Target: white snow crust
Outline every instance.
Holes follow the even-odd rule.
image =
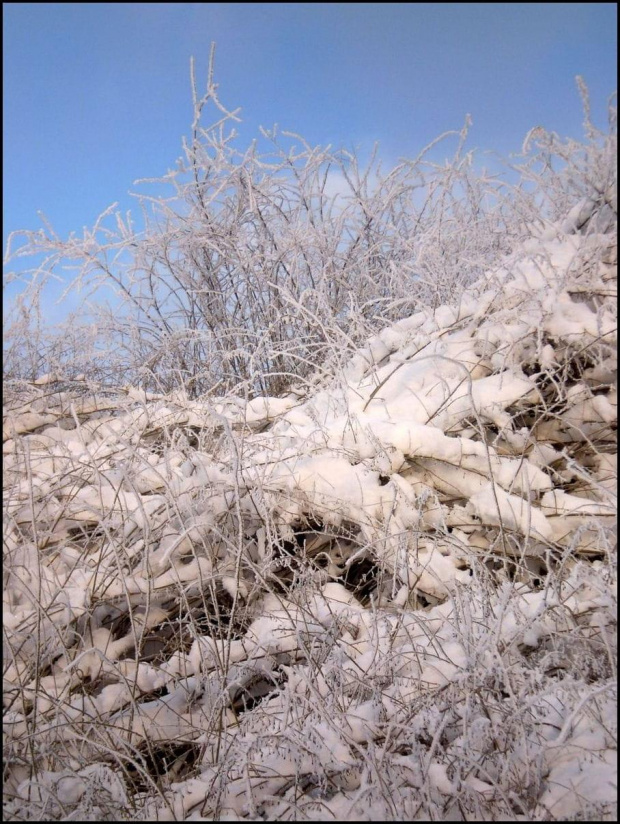
[[[576,234],[583,203],[551,232],[530,239],[471,288],[458,305],[425,309],[382,330],[309,397],[196,400],[150,396],[131,388],[80,393],[54,391],[55,375],[41,376],[28,399],[4,412],[4,629],[5,782],[9,814],[60,820],[95,820],[119,812],[146,820],[549,820],[614,818],[616,799],[615,628],[616,386],[617,309],[609,291],[612,268],[592,254],[616,241],[610,234]]]

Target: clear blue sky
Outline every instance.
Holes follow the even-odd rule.
[[[388,163],[400,156],[414,157],[424,145],[446,129],[460,129],[467,111],[474,117],[469,146],[507,153],[518,149],[527,131],[539,123],[564,135],[581,136],[582,114],[573,76],[582,74],[590,88],[595,119],[604,117],[606,99],[616,87],[616,5],[611,3],[382,4],[100,3],[4,3],[4,230],[40,227],[36,212],[42,210],[62,235],[90,224],[114,200],[126,209],[136,204],[127,194],[136,178],[164,174],[181,154],[181,140],[191,121],[189,58],[195,55],[200,79],[204,80],[210,41],[217,41],[216,73],[221,99],[229,107],[242,106],[242,147],[256,135],[258,124],[293,129],[314,143],[369,147],[378,139]]]

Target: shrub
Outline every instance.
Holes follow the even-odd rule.
[[[452,164],[438,168],[424,154],[384,175],[375,159],[363,170],[354,156],[310,147],[296,135],[269,134],[272,155],[237,151],[210,71],[206,96],[194,95],[194,120],[183,163],[165,178],[174,197],[142,198],[145,225],[139,232],[120,216],[104,215],[90,234],[63,242],[50,232],[29,233],[18,254],[47,254],[18,303],[7,337],[4,430],[4,813],[10,820],[220,820],[613,819],[615,814],[615,575],[616,339],[615,120],[605,136],[586,119],[586,144],[538,131],[527,138],[516,186],[477,176],[462,130]],[[74,285],[92,291],[93,334],[72,321],[72,336],[34,322],[46,279],[69,256],[81,265]],[[221,121],[207,130],[199,125],[207,102],[220,109]],[[116,307],[101,303],[102,289],[112,284],[122,302]],[[329,195],[335,179],[345,194]]]

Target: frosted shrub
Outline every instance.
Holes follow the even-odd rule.
[[[473,171],[473,154],[463,152],[469,121],[457,135],[458,144],[450,165],[442,166],[425,159],[435,144],[450,137],[448,132],[415,158],[385,172],[374,153],[365,166],[354,153],[311,146],[297,134],[266,131],[244,151],[237,148],[239,138],[230,126],[239,117],[222,106],[210,72],[206,95],[199,97],[194,80],[194,122],[181,159],[160,181],[141,181],[152,194],[137,195],[142,209],[138,220],[109,208],[83,237],[59,238],[49,225],[40,231],[16,233],[9,241],[8,262],[36,255],[37,268],[8,275],[29,283],[7,327],[6,375],[31,380],[60,365],[69,378],[84,371],[117,385],[120,378],[158,392],[182,388],[191,398],[207,392],[221,395],[232,389],[250,394],[277,393],[315,373],[317,364],[348,356],[370,333],[414,310],[420,302],[436,306],[458,293],[509,248],[522,219],[508,207],[500,184]],[[62,278],[63,265],[69,262],[76,273],[66,290],[97,298],[88,315],[99,336],[87,349],[74,340],[61,345],[41,339],[32,352],[35,311],[52,278]],[[210,105],[219,114],[215,125],[202,126]],[[79,324],[79,317],[71,317],[60,335]]]
[[[616,259],[614,126],[603,136],[587,120],[585,145],[537,131],[525,142],[521,184],[510,189],[476,176],[462,130],[452,164],[438,168],[423,155],[384,175],[375,159],[363,170],[354,156],[308,146],[299,136],[268,134],[272,154],[238,151],[210,73],[206,97],[194,93],[195,120],[182,164],[165,178],[173,196],[144,199],[144,230],[110,212],[82,239],[32,232],[18,254],[45,253],[49,258],[21,299],[7,337],[4,439],[4,810],[8,820],[615,820],[616,686]],[[94,334],[74,323],[71,337],[48,330],[32,314],[47,274],[69,256],[82,263],[76,283],[95,291],[114,283],[122,308],[93,305]],[[200,119],[207,102],[220,108],[221,123],[203,130]],[[336,169],[345,194],[330,195]]]

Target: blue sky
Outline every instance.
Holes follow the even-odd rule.
[[[4,231],[40,227],[37,210],[43,211],[61,236],[90,224],[114,200],[125,210],[136,204],[127,194],[136,178],[163,174],[181,154],[181,139],[191,124],[189,57],[196,56],[199,79],[205,77],[210,41],[217,41],[216,76],[222,101],[229,107],[242,106],[241,142],[244,148],[257,133],[258,124],[293,129],[311,142],[368,149],[376,139],[388,164],[401,156],[412,157],[444,129],[460,129],[466,112],[474,117],[469,146],[506,153],[518,150],[527,131],[539,123],[564,135],[581,136],[582,112],[573,77],[582,73],[590,89],[595,117],[602,122],[607,98],[616,87],[616,5],[611,3],[459,4],[166,3],[124,4],[4,3]]]

